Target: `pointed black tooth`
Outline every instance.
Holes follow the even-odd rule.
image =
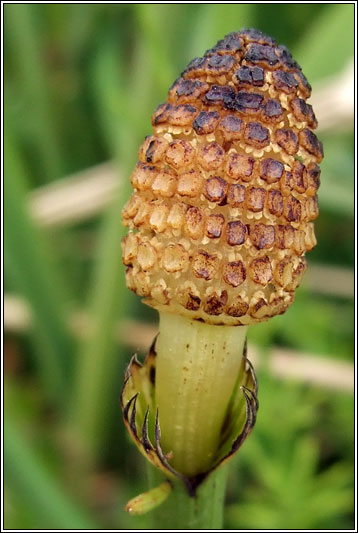
[[[246,360],[247,356],[247,337],[245,337],[245,340],[243,350],[243,356]]]
[[[155,349],[157,338],[158,340],[159,332],[154,338],[149,350],[149,354],[153,354],[155,357],[157,354],[156,349]]]
[[[254,368],[250,360],[246,358],[246,362],[249,368],[251,375],[252,381],[253,379],[254,391],[255,395],[257,395],[258,391],[258,384]]]
[[[241,432],[237,437],[232,444],[230,451],[225,455],[212,467],[211,471],[218,467],[222,463],[235,454],[244,442],[251,432],[255,424],[256,420],[256,414],[258,406],[258,403],[255,392],[254,392],[244,385],[241,385],[240,388],[244,396],[246,404],[246,417],[244,425]],[[252,368],[252,364],[248,361],[250,369]]]
[[[247,400],[248,412],[249,426],[249,430],[251,430],[254,425],[256,421],[256,398],[252,391],[248,389],[245,387],[243,387],[243,392],[245,396],[246,402]]]
[[[135,400],[138,395],[138,393],[137,393],[128,401],[123,410],[123,416],[126,421],[128,421],[128,416],[129,410],[132,404]]]
[[[123,385],[121,390],[120,397],[120,402],[122,410],[124,410],[124,406],[123,397],[125,390],[129,380],[131,379],[132,375],[129,368],[130,367],[130,363],[126,368],[125,372],[125,376]],[[130,402],[132,400],[131,398]]]
[[[247,357],[246,361],[249,368],[253,374],[255,374],[254,371],[254,370],[253,366],[251,362]]]
[[[246,420],[242,432],[238,436],[233,443],[231,448],[229,452],[223,457],[218,462],[213,468],[214,469],[223,462],[231,456],[236,453],[246,439],[250,432],[255,422],[255,418],[253,416],[253,411],[251,401],[249,395],[243,386],[241,388],[243,391],[246,403]]]
[[[257,412],[257,411],[259,407],[259,403],[257,397],[255,393],[251,391],[251,393],[253,401],[255,413],[255,417]]]
[[[248,408],[251,408],[252,403],[253,399],[252,391],[245,386],[242,386],[241,388],[245,397],[246,403]]]
[[[142,426],[142,436],[141,441],[144,448],[147,452],[150,451],[154,450],[154,449],[149,439],[148,434],[148,426],[149,408],[149,404],[148,406],[145,413],[145,414]]]
[[[189,491],[190,482],[188,478],[187,478],[177,471],[169,464],[167,459],[161,447],[160,440],[161,434],[159,420],[159,413],[157,408],[156,412],[155,429],[155,449],[157,456],[161,462],[163,466],[169,470],[173,474],[177,477],[181,479],[186,485]]]
[[[123,417],[126,423],[128,420],[128,412],[130,405],[130,401],[124,406],[123,411]]]
[[[245,424],[244,429],[249,429],[247,428],[251,425],[252,419],[252,407],[250,397],[250,391],[246,387],[242,387],[243,393],[245,397],[246,405],[246,420]]]
[[[155,440],[156,446],[160,445],[160,441],[161,433],[159,421],[159,416],[158,407],[156,411],[155,426]]]
[[[256,413],[258,409],[258,401],[255,392],[245,386],[242,386],[242,388],[245,395],[245,390],[247,395],[248,393],[250,403],[253,404],[253,409],[256,417]]]
[[[137,358],[137,354],[135,352],[131,358],[125,370],[125,380],[129,380],[128,379],[131,375],[131,369],[134,364],[140,367],[143,366]]]
[[[251,395],[252,393],[252,392],[249,388],[244,385],[243,386],[242,384],[241,389],[243,392],[245,396],[246,397]]]
[[[167,460],[162,450],[160,442],[161,434],[159,419],[159,414],[158,407],[156,411],[155,426],[155,450],[158,457],[163,465],[171,470],[171,468],[167,461]]]
[[[156,411],[155,428],[155,445],[157,454],[162,463],[166,466],[168,466],[168,464],[163,452],[161,446],[160,442],[161,434],[159,419],[159,414],[158,407]]]
[[[228,454],[230,455],[238,450],[243,443],[250,432],[255,422],[256,418],[254,414],[252,403],[250,397],[251,391],[243,386],[241,388],[245,397],[246,405],[246,420],[242,431],[233,444],[231,452]]]
[[[134,396],[133,405],[133,406],[130,419],[130,426],[131,430],[135,436],[136,437],[138,438],[136,424],[136,405],[137,401],[138,393]]]

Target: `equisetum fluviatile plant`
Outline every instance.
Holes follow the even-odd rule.
[[[323,156],[322,146],[313,132],[317,123],[312,107],[306,102],[312,91],[300,68],[287,49],[259,31],[250,29],[229,34],[201,57],[193,60],[169,89],[167,100],[157,108],[152,117],[153,133],[144,140],[139,152],[139,160],[131,176],[133,193],[123,211],[123,222],[130,230],[122,242],[127,284],[148,305],[158,310],[160,317],[159,333],[143,365],[134,356],[129,364],[121,397],[125,424],[141,452],[171,480],[180,479],[184,484],[191,498],[202,482],[238,450],[254,426],[258,404],[256,377],[246,354],[247,327],[283,313],[291,304],[306,268],[305,253],[316,245],[313,223],[318,214],[317,191],[320,180],[319,163]]]

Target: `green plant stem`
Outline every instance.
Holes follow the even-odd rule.
[[[189,496],[184,484],[180,481],[171,481],[173,485],[173,489],[167,500],[156,509],[152,510],[148,518],[151,522],[153,529],[185,530],[198,529],[222,529],[223,525],[223,513],[228,469],[226,464],[212,473],[204,483],[198,488],[195,496]],[[163,477],[161,473],[156,471],[152,466],[148,464],[148,475],[151,486],[158,484],[163,481]]]
[[[173,455],[169,463],[179,472],[189,477],[205,472],[211,467],[220,442],[221,431],[230,401],[240,369],[242,353],[246,335],[246,327],[215,326],[187,318],[167,313],[160,313],[160,332],[157,344],[156,373],[156,402],[161,430],[161,442],[164,453]]]
[[[210,470],[215,460],[215,455],[220,445],[221,432],[240,370],[247,327],[216,326],[184,317],[162,312],[160,316],[160,332],[156,348],[157,353],[156,360],[155,398],[158,411],[161,430],[161,443],[164,453],[168,455],[172,467],[182,474],[190,478]],[[189,493],[185,484],[179,479],[171,480],[173,489],[167,500],[158,508],[151,511],[152,527],[158,529],[218,529],[222,528],[227,471],[225,464],[213,472],[197,488],[194,495]],[[163,480],[163,474],[156,471],[150,465],[148,472],[151,487],[159,485]]]

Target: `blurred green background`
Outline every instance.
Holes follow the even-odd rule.
[[[129,194],[129,175],[143,137],[151,131],[150,116],[155,107],[165,99],[168,88],[192,57],[199,56],[227,33],[245,27],[256,27],[288,46],[311,83],[318,118],[322,117],[318,134],[325,147],[320,194],[320,217],[316,224],[318,247],[308,256],[309,272],[288,313],[251,329],[249,341],[261,358],[258,370],[260,407],[256,428],[232,464],[226,504],[225,523],[226,529],[353,529],[354,436],[353,417],[353,391],[350,380],[354,349],[353,304],[353,145],[353,95],[349,67],[353,60],[354,4],[188,4],[184,5],[118,4],[10,4],[4,6],[5,106],[5,381],[5,529],[147,529],[152,527],[149,515],[138,518],[127,516],[123,509],[127,500],[147,488],[144,461],[125,435],[118,400],[125,366],[134,350],[149,345],[157,315],[126,290],[120,256],[121,208]],[[79,178],[69,175],[109,161],[94,170],[98,191],[112,177],[111,201],[92,210],[86,193],[90,188],[90,174],[82,174],[82,194],[67,188]],[[62,198],[60,214],[51,218],[56,207],[51,204],[54,192]],[[287,370],[275,366],[274,352],[285,355]],[[312,380],[299,374],[308,362],[314,367]],[[303,356],[297,372],[290,372],[290,361]],[[48,216],[38,215],[39,196]],[[90,201],[101,196],[96,188]]]

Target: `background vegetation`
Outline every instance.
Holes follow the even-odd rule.
[[[132,320],[155,324],[156,315],[126,290],[120,258],[121,208],[129,193],[129,174],[142,138],[150,132],[150,114],[165,98],[168,87],[193,57],[200,55],[226,33],[244,27],[258,27],[289,47],[315,89],[339,79],[353,57],[354,4],[319,4],[188,4],[184,5],[118,4],[14,4],[5,6],[5,296],[17,296],[27,303],[31,316],[30,328],[5,328],[5,528],[10,529],[145,529],[151,527],[150,517],[131,518],[122,510],[126,501],[147,487],[142,459],[124,433],[118,399],[125,366],[133,349],[122,335],[116,335],[117,325]],[[325,361],[353,362],[353,288],[345,282],[343,292],[330,277],[325,289],[311,282],[299,289],[295,304],[286,314],[252,329],[250,341],[263,355],[258,373],[261,404],[256,429],[234,461],[229,482],[225,527],[229,529],[353,529],[353,472],[354,440],[352,391],[311,384],[294,377],[285,380],[271,374],[269,348],[273,346],[313,354]],[[319,245],[307,258],[312,269],[339,267],[349,281],[354,259],[353,236],[353,121],[341,120],[337,108],[335,123],[319,130],[327,154],[322,165],[321,214],[315,226]],[[70,174],[113,159],[120,186],[110,206],[103,212],[73,223],[39,227],[29,209],[30,194]],[[81,312],[87,317],[79,332],[70,317]]]

